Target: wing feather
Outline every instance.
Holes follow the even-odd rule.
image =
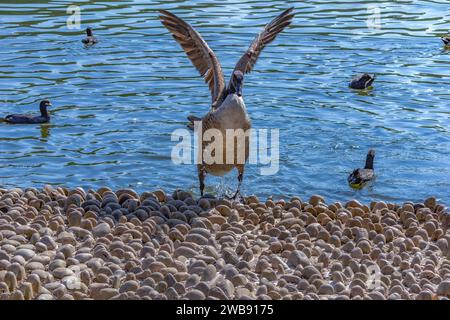
[[[234,70],[239,70],[245,74],[251,72],[260,54],[266,45],[275,39],[278,34],[282,31],[291,23],[294,16],[293,12],[294,8],[289,8],[283,12],[264,27],[263,31],[259,34],[256,37],[248,49],[240,59],[237,63]]]
[[[199,72],[201,76],[203,76],[210,90],[213,104],[218,100],[225,88],[225,82],[221,66],[216,56],[199,33],[191,26],[180,18],[173,14],[165,10],[160,10],[161,15],[160,19],[163,25],[171,32],[173,37],[181,46],[190,60]]]

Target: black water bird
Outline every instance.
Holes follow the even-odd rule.
[[[363,169],[359,168],[354,170],[349,176],[347,180],[349,184],[352,188],[359,189],[363,188],[368,182],[372,181],[375,177],[374,168],[374,164],[375,150],[371,149],[368,153],[366,159],[365,167]]]
[[[40,115],[17,114],[7,115],[4,119],[5,122],[13,124],[31,124],[46,123],[50,121],[50,115],[47,108],[52,105],[49,100],[44,100],[40,102]]]
[[[374,81],[376,77],[375,75],[372,75],[365,73],[357,75],[353,78],[349,85],[350,88],[355,89],[361,89],[359,90],[365,89],[371,86]]]
[[[97,38],[93,36],[93,31],[91,27],[88,27],[86,30],[86,38],[82,39],[82,43],[84,43],[86,45],[92,45],[97,43],[98,42]]]

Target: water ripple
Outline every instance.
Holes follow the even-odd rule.
[[[141,190],[162,187],[169,189],[181,187],[198,192],[195,165],[177,166],[170,161],[171,146],[170,135],[173,130],[185,127],[187,114],[203,114],[209,106],[209,92],[191,63],[158,20],[158,9],[171,9],[196,27],[220,58],[225,74],[229,75],[236,61],[263,26],[286,6],[286,1],[156,1],[128,0],[102,2],[86,1],[78,2],[82,11],[82,28],[92,25],[101,42],[88,50],[81,45],[83,31],[66,28],[66,0],[0,3],[1,25],[0,97],[3,113],[36,112],[40,99],[49,98],[54,102],[52,125],[13,126],[0,123],[0,185],[26,187],[47,184],[96,188],[104,184],[114,188],[131,187]],[[307,0],[302,2],[290,1],[298,11],[294,23],[264,50],[253,73],[245,78],[245,98],[255,128],[280,128],[280,172],[274,176],[259,175],[260,166],[248,165],[245,181],[245,192],[266,196],[281,196],[323,194],[331,200],[344,200],[348,198],[419,201],[432,194],[448,202],[450,182],[450,114],[448,107],[450,78],[448,71],[450,51],[443,48],[438,37],[450,31],[450,10],[447,0],[391,1],[341,1]],[[379,175],[373,189],[355,192],[346,186],[346,177],[352,169],[362,165],[367,148],[377,148],[376,168]],[[347,89],[348,80],[358,72],[372,72],[378,75],[374,90],[366,94]],[[369,29],[367,23],[374,5],[380,7],[381,29]],[[212,190],[224,180],[208,176],[208,191]],[[237,183],[235,174],[224,179],[231,187]]]

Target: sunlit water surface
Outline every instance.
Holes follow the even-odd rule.
[[[209,107],[209,91],[188,59],[158,20],[157,8],[171,10],[196,27],[219,57],[227,78],[237,60],[263,26],[288,5],[285,1],[69,1],[81,8],[81,29],[70,29],[66,26],[68,1],[11,1],[0,3],[0,96],[1,114],[37,111],[39,100],[47,98],[53,102],[52,120],[50,125],[9,125],[0,123],[0,185],[4,187],[40,187],[45,184],[92,188],[108,186],[114,189],[128,187],[142,190],[183,188],[198,193],[196,165],[175,165],[171,160],[171,151],[176,142],[171,141],[171,132],[185,127],[187,114],[203,115]],[[305,199],[317,192],[331,201],[344,201],[350,199],[395,201],[419,201],[433,194],[447,204],[450,199],[450,68],[450,51],[445,51],[438,37],[450,31],[450,6],[447,0],[397,1],[291,1],[297,12],[294,23],[263,51],[253,72],[245,78],[244,97],[254,128],[280,128],[280,165],[278,174],[266,176],[260,174],[261,165],[248,165],[244,181],[244,194],[254,193],[263,198],[272,195],[277,198],[297,195]],[[372,188],[356,191],[349,188],[345,179],[352,170],[363,165],[368,148],[375,148],[377,180]],[[378,77],[372,91],[360,93],[351,90],[346,86],[353,75],[361,72],[376,73]],[[233,172],[223,180],[213,177],[207,179],[208,192],[216,192],[225,185],[234,189],[237,174]],[[100,43],[88,50],[80,42],[86,26],[93,26]],[[381,12],[380,28],[376,27],[377,20],[370,17],[376,4]]]

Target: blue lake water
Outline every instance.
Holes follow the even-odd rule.
[[[53,102],[51,125],[0,125],[0,187],[40,187],[46,184],[91,188],[108,186],[114,189],[128,187],[142,190],[183,188],[198,193],[196,165],[176,165],[171,162],[171,133],[178,128],[184,128],[188,114],[202,115],[208,110],[210,101],[209,90],[181,49],[158,20],[158,9],[171,10],[196,27],[220,59],[227,79],[237,60],[264,25],[290,5],[295,6],[297,14],[291,26],[263,51],[253,72],[245,78],[244,97],[254,128],[280,128],[280,171],[272,176],[259,175],[261,165],[248,165],[244,180],[244,194],[254,193],[262,198],[272,195],[276,197],[297,195],[305,199],[314,194],[321,194],[329,201],[361,200],[420,201],[432,194],[448,204],[450,199],[450,50],[444,50],[439,37],[450,32],[450,3],[446,0],[398,1],[261,1],[73,1],[1,1],[0,6],[0,116],[21,112],[37,112],[40,99],[47,98]],[[375,148],[377,180],[372,188],[356,191],[349,188],[346,179],[352,169],[363,166],[368,148]],[[373,91],[361,93],[350,90],[347,85],[352,76],[361,72],[377,73]],[[223,179],[208,176],[207,191],[215,193],[220,185],[236,186],[236,172]],[[69,29],[66,23],[69,16],[66,11],[69,4],[79,6],[81,10],[81,29]],[[92,26],[101,43],[87,50],[80,42],[86,26]]]

